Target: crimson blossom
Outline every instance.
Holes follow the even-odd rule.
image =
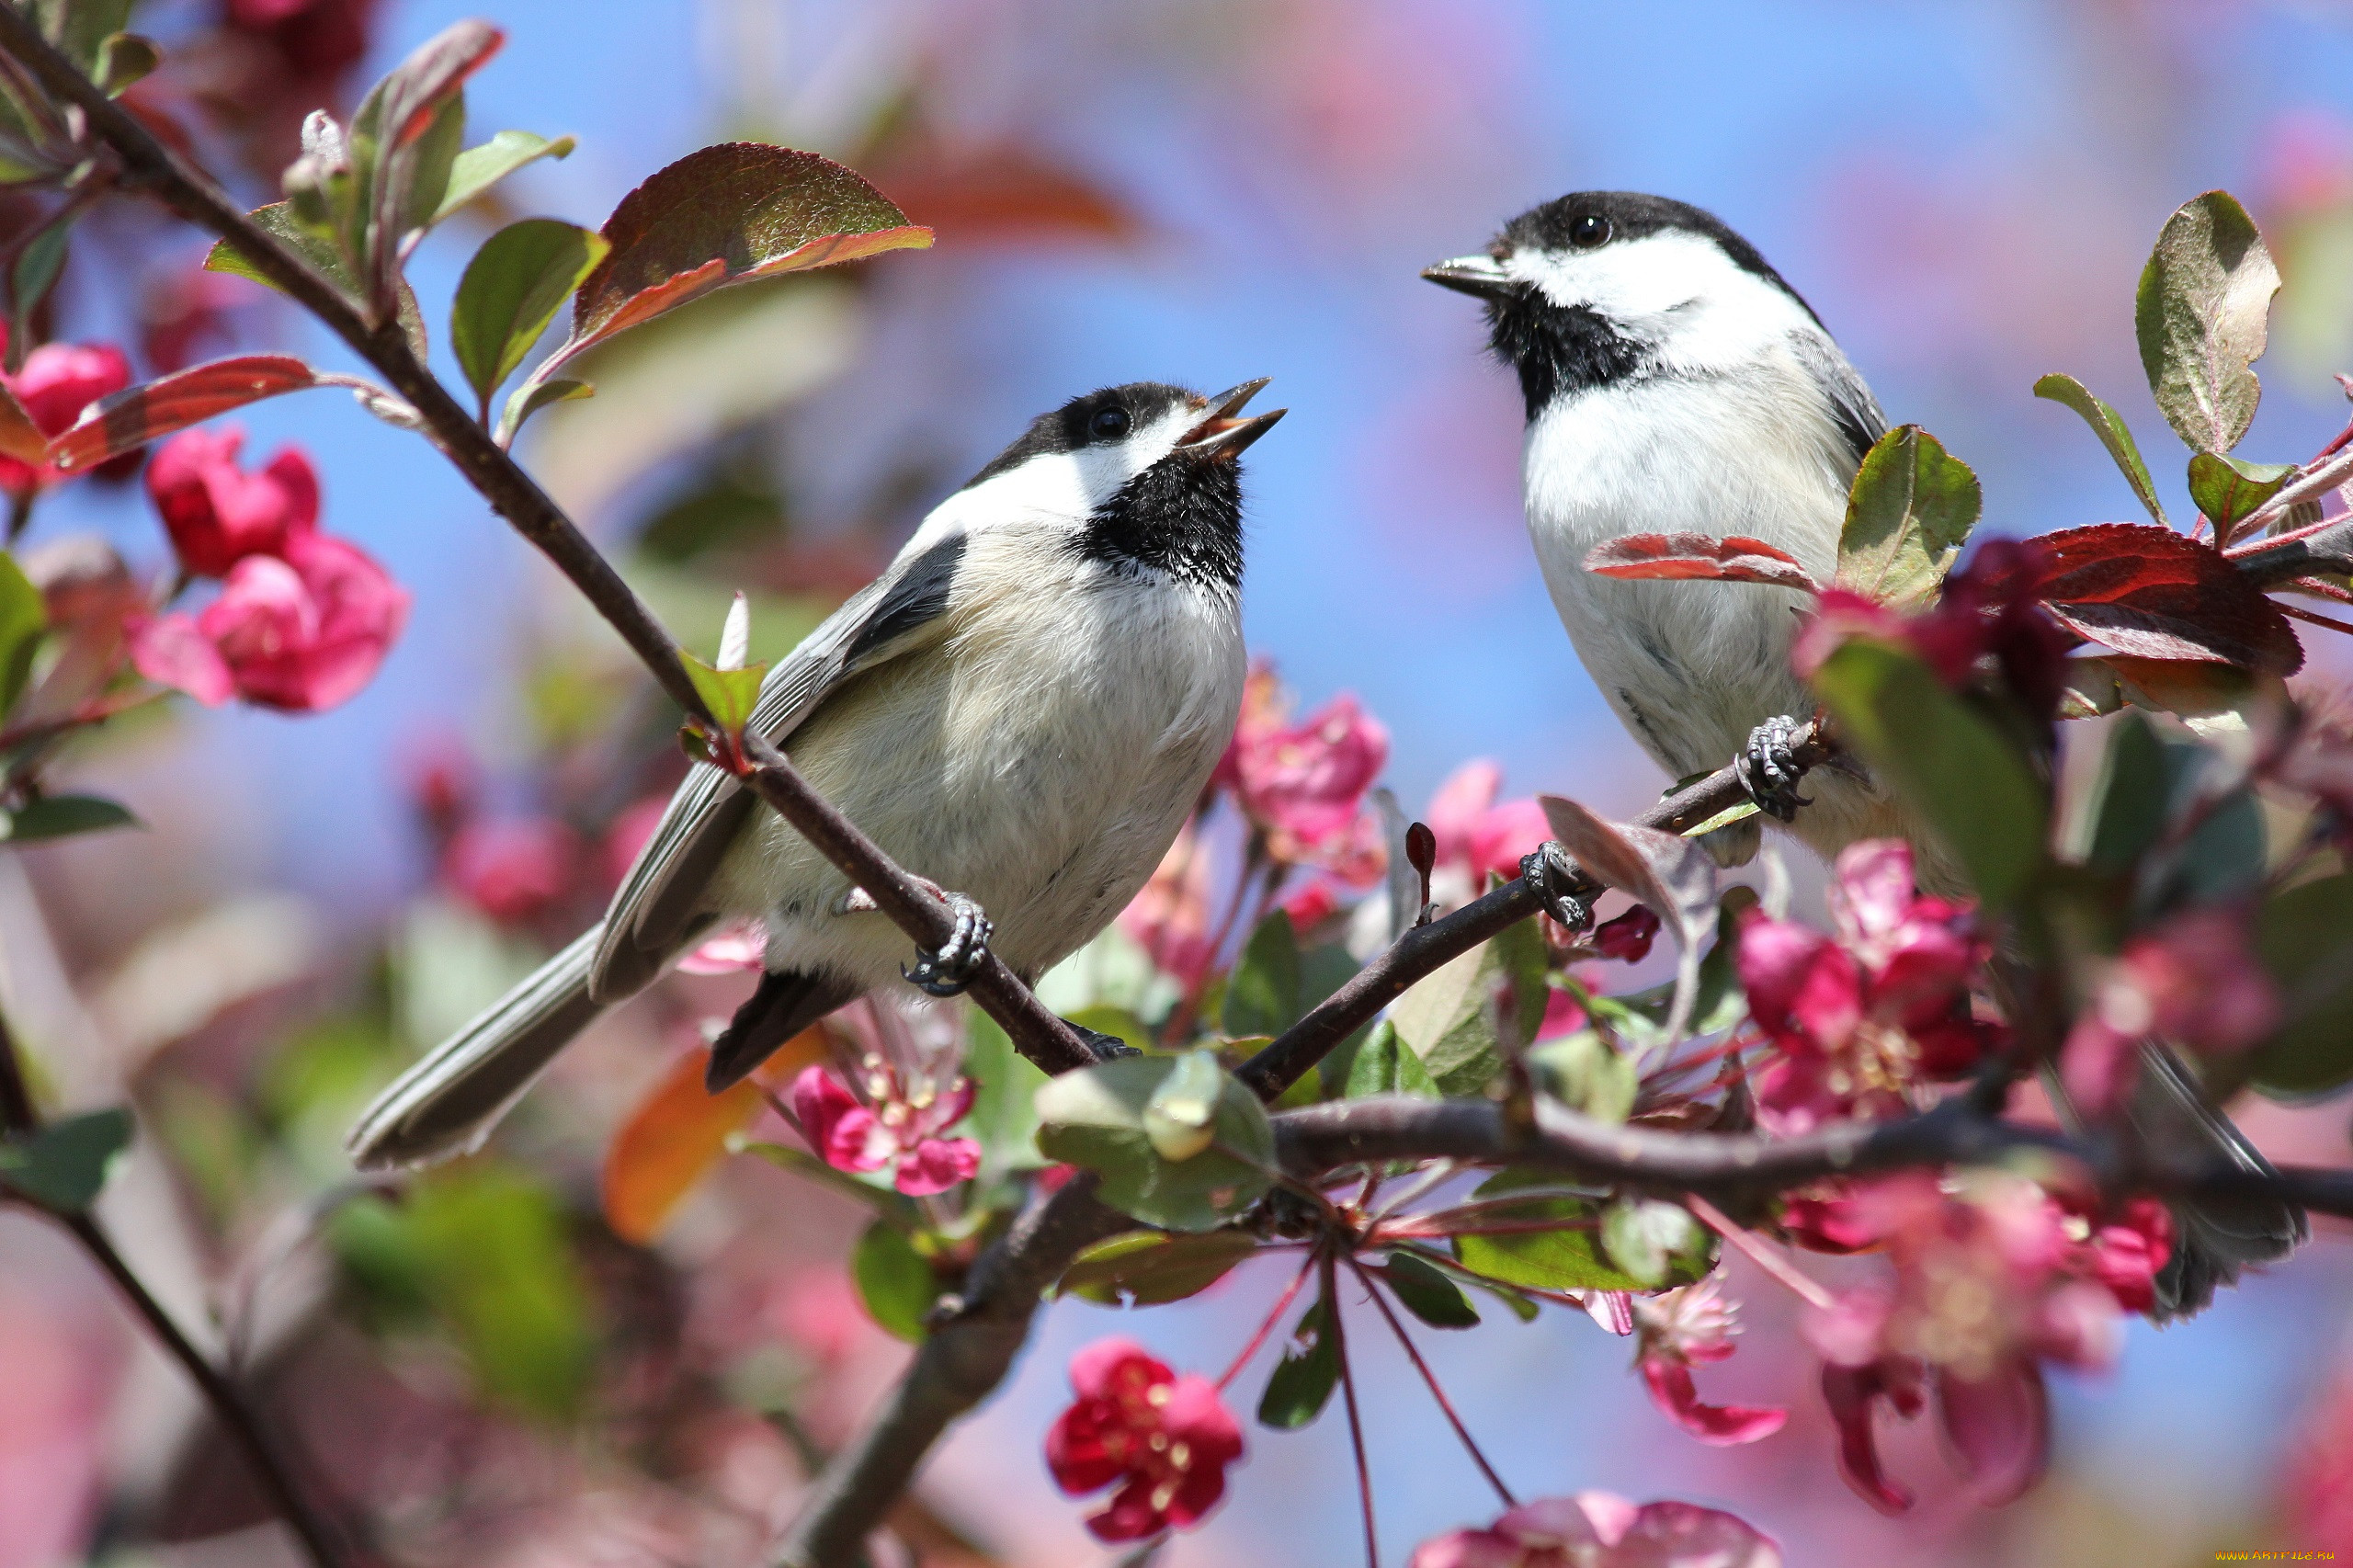
[[[256,554],[284,555],[291,535],[313,532],[319,516],[320,494],[316,472],[299,447],[280,447],[263,469],[248,473],[236,463],[244,432],[233,425],[217,431],[191,427],[160,445],[148,465],[144,483],[185,570],[197,576],[222,577],[239,561]]]
[[[237,696],[257,705],[290,711],[319,711],[347,701],[369,682],[405,622],[411,597],[374,560],[347,541],[316,533],[290,534],[281,555],[248,555],[231,567],[219,597],[194,616],[178,611],[142,622],[131,629],[132,658],[141,673],[212,707]]]
[[[1731,1446],[1755,1441],[1779,1431],[1786,1423],[1787,1412],[1779,1408],[1708,1405],[1699,1400],[1691,1368],[1721,1361],[1733,1354],[1734,1311],[1721,1294],[1722,1276],[1720,1271],[1687,1287],[1630,1301],[1638,1343],[1638,1368],[1655,1403],[1684,1431],[1710,1446]]]
[[[1320,867],[1356,885],[1368,885],[1379,876],[1383,861],[1377,820],[1364,810],[1364,799],[1388,758],[1389,733],[1349,695],[1342,694],[1295,725],[1288,722],[1288,701],[1270,668],[1262,664],[1251,672],[1235,734],[1211,777],[1211,787],[1229,790],[1254,829],[1264,835],[1269,855],[1282,863]]]
[[[1782,1559],[1776,1543],[1731,1514],[1674,1500],[1637,1505],[1609,1494],[1586,1491],[1569,1497],[1544,1498],[1513,1507],[1487,1528],[1457,1530],[1421,1544],[1407,1568],[1780,1568]]]
[[[1096,1538],[1111,1542],[1142,1540],[1172,1528],[1188,1528],[1206,1515],[1224,1495],[1226,1467],[1243,1455],[1243,1438],[1216,1386],[1194,1373],[1179,1375],[1131,1340],[1112,1336],[1097,1342],[1074,1355],[1068,1370],[1077,1397],[1051,1427],[1044,1442],[1049,1471],[1065,1494],[1079,1495],[1118,1483],[1118,1492],[1086,1522]]]
[[[802,1069],[790,1092],[794,1113],[813,1150],[835,1169],[862,1173],[894,1165],[894,1186],[907,1196],[925,1196],[942,1192],[972,1176],[979,1167],[980,1148],[972,1138],[941,1136],[969,1112],[977,1090],[971,1080],[959,1075],[943,1092],[926,1087],[909,1093],[894,1068],[870,1058],[865,1084],[872,1104],[862,1103],[836,1074],[819,1064]]]
[[[43,436],[55,437],[72,426],[89,405],[130,385],[131,369],[124,354],[111,344],[45,344],[30,351],[18,373],[0,376],[0,381]],[[0,455],[0,492],[21,503],[70,476],[56,468]],[[0,350],[7,341],[5,328],[0,328]]]
[[[1754,1077],[1760,1122],[1776,1132],[1799,1135],[1841,1116],[1885,1116],[1904,1109],[1905,1091],[1921,1079],[1949,1079],[1968,1071],[1995,1040],[1995,1029],[1972,1017],[1969,986],[1992,953],[1969,905],[1915,893],[1910,846],[1897,840],[1864,840],[1848,846],[1837,858],[1830,900],[1836,937],[1753,911],[1740,927],[1736,966],[1748,997],[1751,1017],[1777,1051]]]

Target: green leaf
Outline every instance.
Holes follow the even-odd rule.
[[[36,0],[30,8],[36,13],[42,34],[87,74],[94,74],[106,40],[125,28],[135,0]]]
[[[56,1213],[72,1215],[85,1211],[101,1192],[114,1166],[131,1141],[133,1125],[128,1111],[112,1108],[58,1119],[27,1137],[0,1142],[0,1180],[28,1199]]]
[[[540,158],[564,159],[575,147],[575,140],[569,135],[551,140],[524,131],[508,130],[495,132],[487,142],[459,153],[453,162],[440,205],[431,215],[430,222],[438,223],[517,170]]]
[[[926,1321],[941,1290],[934,1269],[905,1234],[895,1228],[879,1221],[869,1226],[852,1253],[851,1272],[866,1312],[878,1325],[899,1339],[917,1343],[926,1335]]]
[[[296,216],[291,202],[282,200],[256,210],[247,215],[251,221],[282,243],[321,276],[357,302],[359,292],[356,277],[333,238],[305,227]],[[214,244],[204,263],[205,269],[243,277],[274,290],[278,286],[224,239]],[[420,359],[426,358],[428,345],[423,318],[413,291],[404,280],[399,285],[399,315],[406,338]]]
[[[1404,1042],[1392,1020],[1383,1018],[1352,1042],[1345,1042],[1319,1065],[1325,1098],[1354,1098],[1377,1095],[1400,1094],[1430,1098],[1443,1097],[1420,1057]]]
[[[1140,1221],[1174,1231],[1209,1231],[1244,1210],[1268,1189],[1274,1153],[1272,1129],[1258,1100],[1222,1070],[1213,1123],[1217,1142],[1182,1163],[1167,1161],[1155,1151],[1145,1125],[1145,1108],[1179,1065],[1173,1058],[1131,1058],[1107,1062],[1050,1079],[1036,1094],[1040,1148],[1047,1156],[1099,1172],[1101,1200]]]
[[[11,811],[0,808],[0,843],[23,844],[53,839],[119,827],[142,825],[130,811],[116,801],[99,797],[82,795],[60,795],[40,797]]]
[[[1331,1329],[1330,1315],[1333,1309],[1328,1297],[1323,1296],[1299,1319],[1280,1362],[1271,1374],[1258,1407],[1257,1419],[1263,1426],[1280,1430],[1297,1429],[1312,1423],[1327,1403],[1340,1374],[1339,1345]]]
[[[1846,642],[1817,669],[1813,682],[1847,739],[1881,778],[1892,783],[1960,860],[1981,900],[1990,911],[2000,912],[2016,899],[2043,864],[2047,807],[2042,789],[2026,760],[1989,721],[1942,685],[1926,665],[1904,650],[1860,637]]]
[[[1865,456],[1853,482],[1839,544],[1834,585],[1903,609],[1917,608],[1932,601],[1980,513],[1983,496],[1974,472],[1918,426],[1905,425],[1886,433]]]
[[[576,225],[548,219],[529,219],[509,225],[492,236],[472,257],[462,277],[452,307],[449,341],[460,366],[485,407],[494,392],[518,366],[571,292],[604,256],[608,248],[603,238]]]
[[[2193,500],[2223,538],[2243,519],[2277,494],[2297,471],[2295,465],[2258,464],[2202,451],[2190,458],[2187,479]]]
[[[1612,1203],[1604,1213],[1600,1235],[1607,1256],[1622,1270],[1652,1289],[1691,1282],[1705,1274],[1712,1263],[1711,1234],[1677,1204],[1628,1198]]]
[[[1190,1297],[1213,1283],[1258,1249],[1256,1238],[1231,1229],[1180,1236],[1150,1231],[1129,1232],[1097,1244],[1082,1252],[1062,1277],[1059,1290],[1103,1304],[1158,1305]]]
[[[1142,1119],[1146,1135],[1155,1153],[1165,1160],[1177,1164],[1195,1157],[1210,1147],[1216,1138],[1215,1119],[1225,1080],[1225,1073],[1215,1050],[1201,1048],[1175,1056],[1171,1069],[1145,1103]]]
[[[2040,378],[2032,386],[2034,395],[2062,403],[2078,413],[2093,429],[2153,519],[2162,526],[2168,524],[2149,472],[2131,431],[2115,409],[2094,394],[2077,379],[2055,372]]]
[[[35,653],[48,622],[43,597],[24,574],[11,553],[0,549],[0,716],[5,716],[14,706],[28,683]]]
[[[2324,1095],[2353,1082],[2353,875],[2343,874],[2292,886],[2265,902],[2253,932],[2257,954],[2280,994],[2286,1019],[2277,1034],[2250,1055],[2246,1063],[2254,1087],[2270,1096],[2287,1098]]]
[[[2163,833],[2174,788],[2174,775],[2167,766],[2166,749],[2153,725],[2142,713],[2122,714],[2109,729],[2098,775],[2085,798],[2079,821],[2083,825],[2069,835],[2080,841],[2071,846],[2089,869],[2112,875],[2129,871]]]
[[[2145,373],[2156,403],[2180,438],[2194,451],[2228,453],[2252,423],[2261,392],[2251,365],[2265,350],[2270,301],[2281,279],[2254,222],[2234,198],[2217,189],[2181,206],[2165,222],[2139,282],[2135,303],[2135,329]]]
[[[550,1421],[567,1421],[579,1414],[594,1371],[597,1338],[585,1281],[571,1251],[563,1211],[551,1191],[507,1166],[475,1165],[435,1175],[414,1185],[383,1241],[464,1353],[479,1393],[495,1404]]]
[[[161,63],[161,52],[153,40],[140,35],[118,31],[102,40],[93,78],[109,97],[119,97],[123,91],[153,72]]]
[[[1596,1204],[1589,1199],[1564,1195],[1532,1197],[1507,1212],[1516,1221],[1547,1220],[1581,1228],[1493,1234],[1459,1234],[1450,1238],[1457,1260],[1467,1270],[1508,1283],[1547,1290],[1643,1290],[1643,1282],[1607,1261],[1599,1250],[1594,1229],[1600,1218]],[[1557,1188],[1563,1178],[1552,1172],[1506,1170],[1487,1180],[1475,1192],[1480,1199],[1497,1198],[1526,1188]]]
[[[983,1188],[1002,1175],[1041,1167],[1043,1162],[1036,1148],[1035,1093],[1049,1076],[1019,1054],[995,1022],[975,1007],[967,1012],[967,1047],[961,1069],[975,1085],[972,1108],[958,1129],[981,1145],[981,1165],[976,1179]]]
[[[1524,921],[1432,971],[1390,1006],[1389,1017],[1400,1037],[1420,1059],[1433,1082],[1446,1095],[1473,1095],[1483,1090],[1500,1070],[1506,1033],[1511,1049],[1518,1049],[1540,1019],[1545,1001],[1542,937],[1534,921]]]
[[[1482,1319],[1461,1288],[1441,1270],[1410,1252],[1396,1250],[1389,1253],[1385,1266],[1377,1270],[1402,1304],[1423,1323],[1439,1329],[1461,1329],[1477,1325]]]
[[[764,664],[723,671],[682,650],[681,655],[690,680],[714,720],[727,734],[740,736],[756,701],[767,667]]]
[[[1253,933],[1230,980],[1223,999],[1222,1028],[1230,1036],[1279,1035],[1296,1022],[1301,1011],[1301,957],[1289,914],[1279,909],[1267,915]]]
[[[435,111],[424,134],[401,156],[406,183],[400,195],[400,209],[392,221],[395,243],[409,233],[427,228],[443,204],[455,163],[462,148],[466,115],[462,91],[452,93]]]
[[[502,448],[510,446],[522,425],[540,409],[562,402],[594,396],[594,387],[585,381],[560,379],[528,381],[508,397],[502,410],[494,438]]]
[[[75,210],[70,208],[25,241],[18,248],[11,273],[12,347],[19,351],[31,341],[29,321],[61,274],[65,261]]]
[[[1612,1050],[1597,1032],[1588,1028],[1533,1047],[1529,1059],[1547,1093],[1597,1120],[1621,1124],[1631,1112],[1639,1088],[1639,1070],[1633,1060]]]

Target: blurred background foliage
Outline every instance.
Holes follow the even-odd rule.
[[[1469,756],[1620,813],[1659,786],[1579,670],[1532,570],[1518,516],[1517,399],[1461,308],[1414,277],[1533,201],[1581,186],[1650,187],[1711,206],[1756,241],[1826,318],[1894,417],[1928,425],[1984,478],[1989,527],[2019,534],[2133,509],[2072,417],[2026,392],[2044,370],[2073,370],[2154,431],[2130,336],[2131,288],[2156,224],[2188,194],[2223,185],[2247,197],[2286,273],[2256,441],[2281,454],[2311,451],[2344,417],[2333,372],[2353,367],[2353,10],[2332,0],[2021,0],[1910,6],[1257,0],[671,0],[605,8],[511,0],[507,55],[472,85],[475,120],[582,138],[431,242],[412,267],[429,315],[491,226],[536,212],[595,222],[646,171],[731,135],[813,147],[852,164],[940,237],[935,252],[744,288],[684,309],[591,358],[597,396],[543,415],[524,455],[691,646],[713,644],[730,591],[752,591],[755,659],[779,653],[885,560],[926,510],[1039,411],[1092,385],[1151,376],[1212,387],[1267,373],[1294,414],[1251,461],[1250,632],[1310,702],[1352,688],[1393,733],[1390,782],[1411,803]],[[134,1104],[147,1134],[106,1206],[130,1250],[185,1322],[209,1324],[339,1495],[365,1499],[402,1562],[746,1562],[904,1352],[860,1310],[847,1267],[865,1211],[760,1160],[729,1160],[671,1212],[613,1204],[606,1152],[741,977],[674,982],[597,1030],[481,1156],[384,1195],[354,1185],[338,1141],[369,1092],[596,913],[682,764],[665,708],[586,609],[441,467],[336,399],[310,397],[246,411],[254,448],[301,441],[321,466],[327,515],[416,593],[412,628],[361,699],[301,723],[239,710],[119,723],[76,753],[75,777],[131,802],[152,829],[0,857],[0,993],[57,1105]],[[1530,1489],[1689,1496],[1733,1507],[1808,1564],[2186,1564],[2224,1548],[2353,1548],[2351,1258],[2328,1233],[2317,1247],[2169,1335],[2139,1326],[2116,1374],[2062,1386],[2053,1481],[1999,1515],[1932,1498],[1899,1526],[1870,1515],[1838,1482],[1776,1297],[1764,1292],[1724,1396],[1791,1405],[1791,1429],[1749,1449],[1697,1449],[1656,1418],[1608,1339],[1564,1313],[1428,1348],[1472,1422]],[[166,1369],[41,1225],[0,1213],[0,1565],[249,1562],[260,1509]],[[466,9],[442,0],[156,0],[140,13],[171,63],[142,89],[261,200],[307,108],[332,104]],[[1106,1330],[1104,1308],[1058,1305],[1015,1386],[949,1444],[899,1523],[933,1562],[1097,1562],[1037,1455],[1069,1349]],[[233,347],[337,350],[260,290],[193,272],[201,246],[125,203],[86,221],[52,303],[58,335],[135,344],[148,370]],[[1330,1423],[1254,1447],[1222,1514],[1166,1554],[1169,1564],[1336,1562],[1353,1551],[1345,1436]],[[1406,1542],[1481,1512],[1475,1474],[1449,1449],[1375,1343],[1368,1385],[1385,1531]],[[1187,1310],[1125,1324],[1180,1365],[1216,1364],[1277,1285],[1252,1266]],[[144,571],[167,559],[152,517],[119,489],[81,484],[45,506],[28,546],[95,528]],[[2250,1125],[2275,1153],[2340,1160],[2341,1114],[2259,1110]],[[871,1300],[894,1265],[887,1233],[856,1247]],[[1141,982],[1098,973],[1061,983],[1074,1006]]]

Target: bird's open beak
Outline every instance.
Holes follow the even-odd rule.
[[[1441,286],[1482,299],[1497,299],[1506,297],[1516,285],[1497,260],[1483,255],[1472,255],[1446,260],[1425,268],[1419,276]]]
[[[1251,445],[1288,412],[1283,408],[1247,417],[1241,416],[1240,411],[1271,379],[1258,378],[1237,385],[1208,400],[1208,413],[1204,420],[1178,440],[1177,449],[1189,453],[1231,460]]]

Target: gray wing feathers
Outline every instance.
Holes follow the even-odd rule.
[[[593,927],[413,1067],[375,1100],[347,1139],[345,1146],[360,1170],[383,1170],[410,1166],[466,1153],[479,1146],[506,1110],[528,1089],[556,1053],[604,1010],[588,996],[587,973],[600,932]]]
[[[1886,418],[1868,385],[1826,335],[1802,332],[1790,334],[1792,348],[1803,367],[1824,392],[1830,403],[1832,415],[1851,454],[1853,465],[1858,465],[1872,445],[1888,431]]]
[[[2309,1224],[2302,1209],[2277,1199],[2224,1199],[2209,1198],[2173,1205],[2177,1230],[2173,1255],[2155,1281],[2157,1321],[2194,1314],[2210,1304],[2218,1287],[2234,1284],[2245,1267],[2281,1259],[2309,1237]],[[2209,1106],[2200,1086],[2171,1049],[2155,1044],[2143,1049],[2143,1070],[2127,1104],[2127,1115],[2144,1142],[2159,1151],[2202,1150],[2246,1171],[2268,1174],[2274,1169],[2227,1119]]]
[[[613,899],[589,975],[590,994],[602,1004],[620,1001],[651,983],[680,948],[708,923],[704,890],[756,803],[736,780],[709,765],[698,765],[681,786]],[[884,575],[846,602],[768,675],[746,726],[780,744],[844,678],[892,657],[945,610],[965,540],[960,533],[899,561]]]

